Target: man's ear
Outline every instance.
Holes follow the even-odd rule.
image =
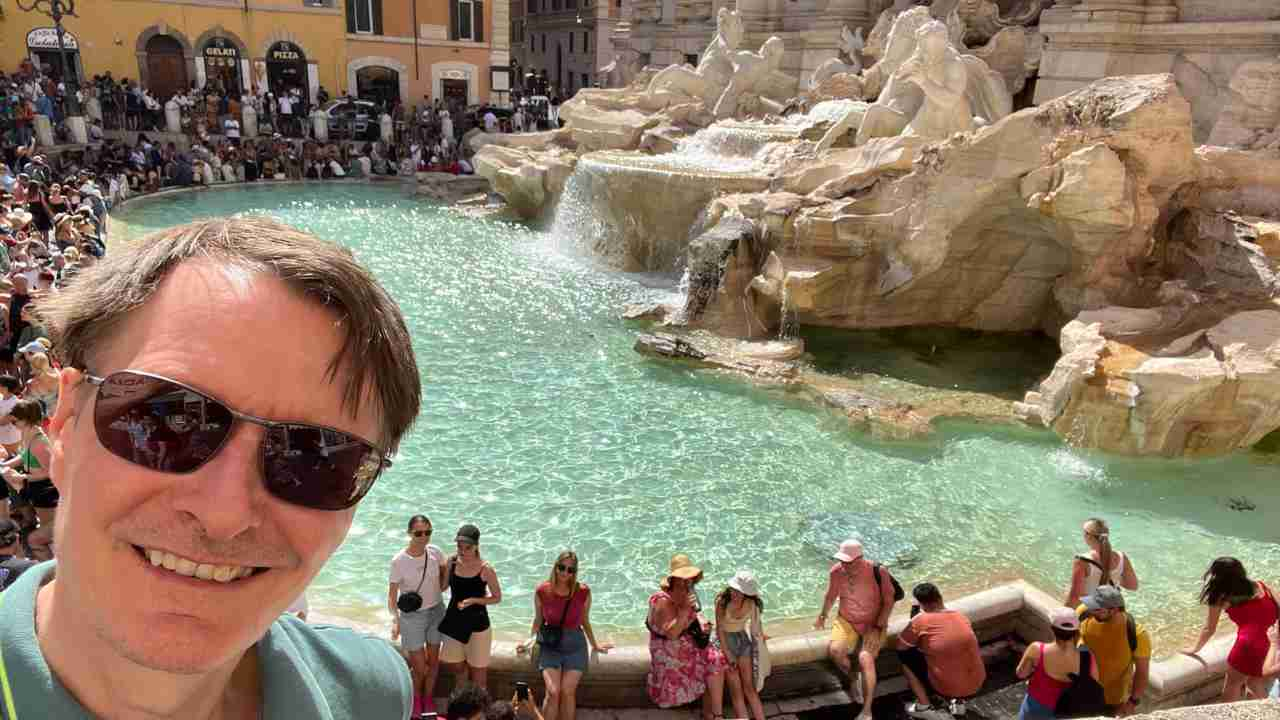
[[[82,373],[74,368],[65,368],[60,371],[59,378],[59,396],[56,409],[50,420],[48,434],[55,443],[59,440],[61,433],[67,422],[76,416],[77,391],[83,381]]]

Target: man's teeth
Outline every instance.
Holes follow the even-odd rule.
[[[212,580],[222,583],[226,583],[251,575],[255,569],[251,566],[221,565],[199,564],[168,552],[153,549],[146,551],[147,556],[153,566],[161,566],[178,574],[205,580]]]

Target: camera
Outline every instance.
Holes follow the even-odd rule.
[[[517,700],[520,701],[525,701],[529,699],[529,685],[525,682],[518,681],[514,684]]]

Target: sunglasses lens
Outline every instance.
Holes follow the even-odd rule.
[[[100,444],[116,456],[152,470],[179,473],[194,471],[212,457],[230,432],[234,418],[225,406],[205,396],[165,380],[128,372],[119,372],[106,378],[98,391],[95,406],[95,428]]]
[[[263,448],[265,482],[268,491],[285,501],[315,509],[340,510],[356,504],[368,491],[381,470],[382,460],[379,453],[361,439],[335,430],[305,425],[284,424],[270,428],[266,432]]]

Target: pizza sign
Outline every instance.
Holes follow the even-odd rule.
[[[297,61],[302,59],[303,55],[301,49],[297,46],[291,43],[279,43],[271,50],[270,59],[277,61]]]

